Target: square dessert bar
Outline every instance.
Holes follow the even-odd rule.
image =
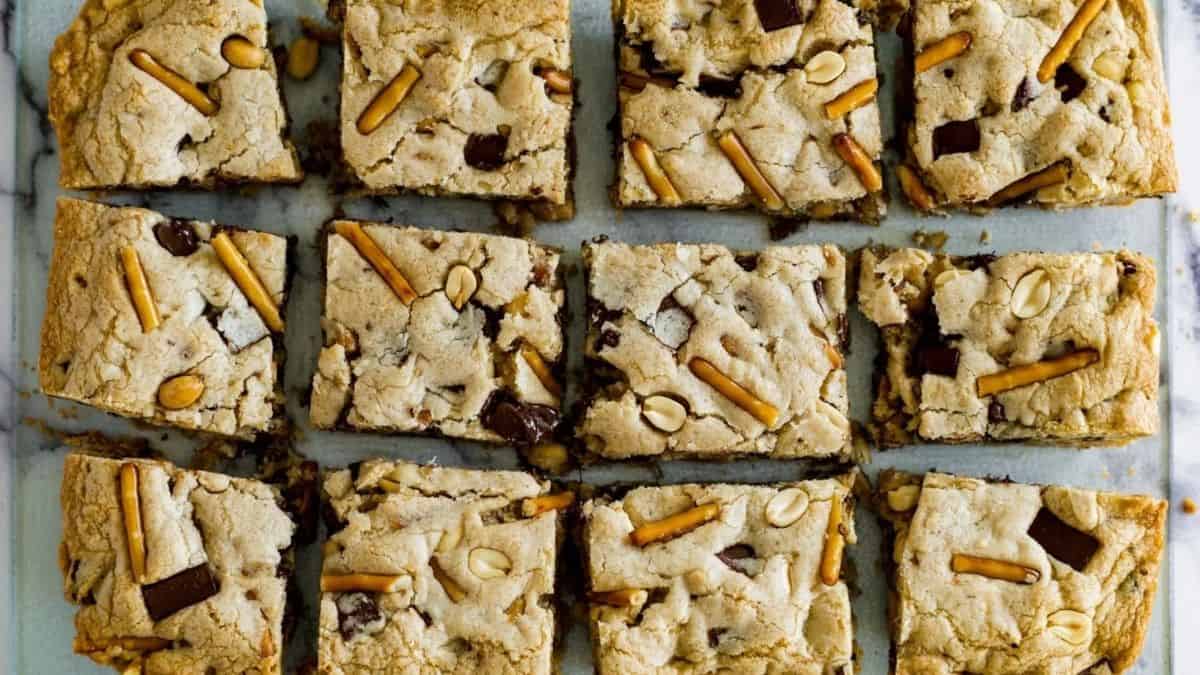
[[[555,616],[553,597],[556,559],[561,530],[558,511],[571,506],[575,496],[569,492],[551,494],[549,486],[524,473],[452,469],[375,460],[327,475],[324,485],[329,536],[324,548],[319,627],[319,671],[330,674],[394,672],[548,675],[553,671]]]
[[[288,119],[281,98],[275,63],[268,44],[267,17],[262,1],[234,0],[123,0],[86,0],[73,24],[56,41],[50,57],[49,116],[57,132],[60,149],[62,187],[78,189],[168,187],[186,185],[214,188],[222,184],[254,182],[297,182],[303,177],[296,151],[287,136]]]
[[[838,0],[801,3],[796,0],[720,0],[709,3],[669,3],[656,0],[615,0],[619,80],[620,125],[615,200],[620,207],[703,206],[717,208],[754,207],[779,216],[820,218],[851,217],[875,223],[885,213],[879,160],[883,145],[876,96],[878,85],[872,28],[867,13]]]
[[[1156,277],[1154,261],[1134,252],[1053,254],[1027,253],[961,258],[914,249],[863,249],[858,301],[865,315],[882,330],[883,348],[872,415],[875,438],[884,448],[922,442],[1028,441],[1077,445],[1119,445],[1158,431],[1159,331],[1153,315]]]
[[[847,342],[845,257],[835,245],[771,247],[760,253],[736,252],[717,245],[656,244],[643,247],[598,240],[584,247],[588,294],[586,410],[576,431],[590,454],[607,460],[646,456],[728,459],[738,456],[850,458],[851,436],[843,355]]]
[[[291,575],[293,522],[280,506],[282,498],[276,489],[260,482],[201,471],[185,471],[166,462],[136,459],[119,460],[74,453],[65,460],[62,484],[63,538],[60,555],[66,599],[76,606],[74,651],[125,673],[281,673],[288,579]]]
[[[599,675],[626,675],[677,672],[795,673],[805,675],[852,674],[854,647],[849,591],[842,575],[844,548],[856,541],[852,489],[855,473],[834,478],[768,486],[734,485],[687,485],[635,488],[619,499],[599,498],[584,505],[584,536],[594,657]]]
[[[1024,200],[1048,208],[1128,203],[1137,198],[1174,192],[1177,178],[1170,128],[1170,115],[1154,13],[1146,0],[1033,0],[913,0],[912,45],[915,55],[914,108],[908,135],[909,163],[898,168],[901,185],[912,203],[923,211],[954,206],[982,210]]]
[[[1167,504],[1159,499],[1066,487],[1027,485],[931,473],[920,476],[887,470],[879,477],[878,508],[892,530],[890,554],[884,557],[890,571],[893,674],[968,673],[983,675],[1111,675],[1128,670],[1136,661],[1149,626],[1163,551]]]
[[[278,377],[283,360],[283,313],[287,292],[287,238],[203,222],[174,219],[145,209],[116,207],[62,197],[58,200],[46,311],[41,334],[40,377],[42,392],[147,422],[245,438],[281,427],[284,396]]]
[[[325,343],[313,381],[310,418],[315,427],[392,432],[429,432],[445,436],[528,446],[547,440],[559,420],[563,377],[563,332],[565,292],[558,269],[559,253],[526,240],[485,234],[444,232],[338,220],[330,225],[326,242]]]
[[[569,143],[573,106],[570,42],[570,0],[483,0],[471,3],[448,0],[397,3],[390,0],[341,0],[333,9],[344,17],[344,63],[341,90],[341,137],[345,161],[368,192],[381,194],[409,191],[434,195],[456,195],[545,201],[559,206],[569,199],[571,167]]]

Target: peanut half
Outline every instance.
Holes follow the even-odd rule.
[[[1069,176],[1069,168],[1067,164],[1060,162],[1025,177],[1000,190],[987,200],[988,205],[994,207],[1002,205],[1017,198],[1040,189],[1066,182]]]
[[[905,164],[901,164],[896,167],[896,171],[902,190],[912,205],[923,211],[932,211],[936,205],[934,198],[912,168]]]
[[[338,221],[334,227],[336,233],[348,241],[358,252],[380,275],[405,306],[410,305],[418,296],[407,280],[375,242],[358,223],[347,221]]]
[[[131,572],[135,582],[139,584],[144,583],[146,568],[146,544],[140,509],[139,476],[136,464],[125,463],[120,466],[119,474],[121,507],[126,535]]]
[[[692,373],[698,378],[711,386],[728,399],[770,428],[776,423],[779,415],[778,409],[756,397],[743,387],[726,376],[708,361],[698,357],[694,357],[689,362],[689,367]]]
[[[952,555],[951,564],[952,571],[956,573],[971,574],[1022,584],[1034,584],[1040,579],[1041,574],[1039,570],[1027,567],[1011,562],[956,553]]]
[[[1010,310],[1017,318],[1024,319],[1034,318],[1042,313],[1048,305],[1052,296],[1053,285],[1047,272],[1043,269],[1037,268],[1023,275],[1014,287],[1011,295]]]
[[[788,527],[800,519],[808,509],[810,498],[806,492],[798,488],[789,488],[781,491],[772,497],[766,505],[764,515],[768,523],[775,527]]]
[[[468,553],[468,569],[476,576],[481,579],[486,580],[501,578],[508,575],[513,569],[512,560],[504,553],[495,549],[484,547],[477,547]]]
[[[473,270],[466,265],[457,265],[449,271],[445,284],[445,293],[456,310],[461,310],[474,294],[478,287],[478,280]]]
[[[1001,372],[980,376],[976,382],[977,394],[981,397],[988,396],[1062,376],[1083,368],[1100,360],[1100,354],[1095,349],[1084,349],[1056,358],[1019,366]]]
[[[213,116],[219,111],[219,105],[195,85],[174,71],[161,65],[146,51],[139,49],[134,49],[129,53],[129,58],[133,65],[161,83],[174,92],[199,111],[206,116]]]
[[[430,564],[433,575],[453,603],[460,603],[467,595],[465,589],[460,585],[442,569],[435,559],[431,559]]]
[[[381,126],[395,111],[409,94],[416,83],[422,76],[420,71],[411,64],[407,64],[391,81],[368,105],[360,115],[357,121],[357,129],[361,135],[369,135]]]
[[[257,46],[246,37],[239,35],[232,35],[223,41],[221,49],[222,56],[233,67],[244,69],[259,69],[266,62],[267,54],[265,50]]]
[[[628,588],[602,592],[591,592],[587,595],[592,602],[620,608],[633,607],[644,605],[648,598],[648,592],[643,589]]]
[[[325,592],[353,592],[358,591],[380,593],[390,593],[398,591],[406,575],[385,575],[354,573],[344,575],[322,574],[320,580],[320,591]]]
[[[950,59],[960,55],[969,49],[972,41],[972,34],[964,31],[953,34],[925,48],[915,58],[915,73],[920,74]]]
[[[522,513],[525,517],[535,517],[547,512],[562,510],[571,506],[575,500],[574,492],[567,491],[559,493],[523,499],[521,507]]]
[[[218,257],[247,299],[258,312],[269,329],[280,334],[284,331],[284,323],[277,307],[263,284],[240,251],[226,232],[220,232],[212,238],[211,243]]]
[[[844,133],[840,133],[833,137],[833,144],[836,151],[843,160],[854,169],[864,187],[868,192],[873,193],[882,190],[883,184],[882,176],[872,160],[858,142],[851,135]]]
[[[520,349],[521,356],[548,392],[557,398],[561,398],[563,393],[562,387],[554,377],[549,366],[542,358],[538,351],[527,343],[522,343]]]
[[[842,75],[846,67],[845,59],[837,52],[830,50],[826,50],[816,54],[804,65],[804,71],[808,82],[815,84],[826,84],[832,82]]]
[[[682,201],[680,195],[660,165],[649,143],[639,137],[634,137],[628,143],[629,151],[643,172],[651,188],[657,196],[659,201],[667,205],[679,205]]]
[[[734,166],[738,173],[767,208],[771,210],[781,210],[785,205],[784,200],[771,184],[750,155],[741,141],[734,131],[730,130],[722,134],[717,140],[717,144]]]
[[[1073,646],[1081,646],[1091,642],[1093,635],[1093,626],[1092,619],[1086,614],[1074,610],[1064,609],[1051,614],[1047,617],[1048,633]]]
[[[545,81],[548,88],[553,92],[559,94],[572,94],[573,82],[571,73],[553,68],[544,68],[539,73],[540,77]]]
[[[642,414],[653,427],[668,433],[674,433],[683,427],[687,420],[687,411],[683,404],[671,397],[662,395],[653,395],[645,399],[642,404]]]
[[[1056,43],[1047,54],[1040,65],[1037,73],[1038,79],[1042,84],[1048,82],[1054,77],[1057,70],[1067,60],[1089,26],[1105,5],[1106,0],[1085,0]]]
[[[874,99],[878,90],[878,81],[875,77],[861,82],[825,104],[824,109],[826,116],[829,120],[835,120],[840,118]]]
[[[205,385],[203,379],[196,375],[190,374],[184,374],[168,379],[159,386],[157,397],[161,406],[170,410],[180,410],[190,406],[200,399],[205,389]]]
[[[821,582],[828,587],[837,583],[840,579],[843,555],[845,546],[845,534],[843,530],[844,512],[844,504],[841,496],[835,493],[831,503],[830,513],[825,535],[825,540],[821,558],[819,570]]]
[[[133,246],[126,246],[120,251],[127,285],[133,305],[138,316],[144,333],[148,333],[156,329],[161,323],[161,318],[149,287],[148,282],[136,250]]]
[[[706,503],[664,519],[647,523],[634,529],[630,534],[630,539],[633,544],[643,547],[653,543],[670,539],[683,535],[705,524],[718,518],[720,514],[720,505],[716,503]]]

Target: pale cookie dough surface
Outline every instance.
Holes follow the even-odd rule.
[[[62,480],[63,538],[60,554],[66,599],[76,606],[74,651],[125,673],[134,672],[149,675],[185,673],[280,673],[287,577],[279,571],[288,567],[294,524],[281,508],[279,492],[264,483],[205,472],[185,471],[164,462],[141,460],[112,460],[75,453],[66,458]],[[178,601],[184,607],[157,622],[151,618],[144,595],[147,586],[199,565],[206,565],[219,584],[219,592],[198,602]],[[135,464],[139,480],[138,494],[146,544],[146,577],[141,585],[133,577],[123,515],[119,471],[123,463]],[[154,646],[139,647],[129,638],[141,638]]]
[[[786,203],[780,212],[826,218],[847,214],[873,221],[883,214],[883,202],[868,194],[855,171],[836,153],[831,139],[838,133],[850,133],[874,161],[883,150],[878,108],[874,101],[835,120],[827,119],[823,105],[860,83],[877,77],[872,27],[859,19],[855,9],[836,0],[820,0],[802,8],[804,23],[765,33],[751,0],[725,0],[719,3],[628,0],[617,3],[620,71],[657,79],[640,90],[620,87],[621,129],[617,202],[625,206],[659,206],[659,199],[630,150],[629,141],[637,136],[648,143],[685,205],[765,208],[715,141],[725,131],[734,131],[756,164]],[[829,49],[844,62],[844,71],[830,82],[812,82],[803,69],[815,55]]]
[[[685,485],[634,489],[618,500],[598,499],[584,505],[584,541],[589,583],[594,598],[607,592],[634,589],[646,591],[646,600],[629,607],[614,607],[594,600],[591,605],[592,640],[598,672],[602,675],[691,674],[724,672],[817,675],[850,672],[854,651],[849,590],[841,579],[828,586],[821,580],[820,569],[833,500],[844,500],[846,519],[840,526],[848,544],[854,543],[853,502],[849,492],[852,475],[837,478],[771,486]],[[629,538],[634,528],[713,502],[721,507],[718,518],[680,536],[638,548]],[[773,500],[787,500],[795,505],[787,519],[768,518],[767,511]]]
[[[893,634],[896,675],[948,675],[967,672],[983,675],[1119,673],[1131,667],[1138,657],[1150,620],[1164,541],[1166,503],[1152,498],[1071,488],[998,483],[934,473],[918,476],[885,473],[880,482],[881,498],[897,489],[915,491],[915,510],[883,510],[895,528],[893,555]],[[981,575],[952,572],[951,557],[959,553],[1012,563],[1037,571],[1041,575],[1033,584],[1021,584]],[[1037,519],[1058,519],[1070,534],[1044,539],[1031,527]],[[1059,550],[1062,540],[1087,541],[1087,556]],[[1074,560],[1066,561],[1053,556],[1050,549]]]
[[[569,190],[568,142],[573,106],[571,94],[552,96],[539,73],[544,67],[571,72],[569,10],[568,0],[533,0],[529,2],[442,0],[345,0],[345,58],[341,90],[342,143],[346,161],[369,192],[384,193],[410,190],[428,194],[451,194],[545,200],[555,204],[565,204]],[[356,125],[361,114],[408,63],[416,67],[422,75],[398,107],[378,128],[365,136]],[[494,162],[468,162],[473,139],[503,135],[503,152],[491,156]]]
[[[40,380],[42,392],[153,423],[247,438],[275,428],[284,399],[277,380],[280,362],[271,333],[208,242],[217,231],[212,223],[175,220],[146,209],[113,207],[61,197],[55,224],[55,241],[41,337]],[[225,229],[281,311],[286,298],[287,239],[259,232]],[[121,253],[127,245],[135,248],[162,322],[155,330],[145,333],[127,286]],[[167,380],[183,374],[200,376],[205,386],[197,402],[180,410],[168,410],[158,403],[158,389]],[[182,228],[195,234],[195,250],[188,255],[175,255],[159,241],[162,228]]]
[[[560,403],[521,354],[522,344],[534,349],[562,383],[563,334],[562,321],[565,294],[558,271],[558,253],[522,239],[471,233],[455,233],[363,223],[362,227],[420,296],[408,307],[352,244],[331,228],[326,244],[325,343],[313,381],[311,418],[315,427],[402,432],[435,432],[441,435],[497,442],[506,440],[503,423],[488,424],[492,414],[522,417],[532,410],[557,420]],[[456,309],[445,289],[452,269],[464,264],[472,270],[478,287],[461,310]],[[509,407],[495,405],[505,396],[516,401]]]
[[[321,593],[319,634],[319,671],[328,674],[387,673],[550,675],[555,626],[553,599],[558,527],[556,511],[525,519],[521,511],[521,500],[546,494],[550,487],[525,473],[463,470],[371,460],[353,469],[328,474],[323,488],[333,516],[325,549],[323,573],[329,575],[364,573],[402,576],[398,591],[390,593]],[[481,549],[508,561],[508,569],[499,575],[478,574]],[[455,602],[434,572],[435,565],[463,595]]]
[[[294,182],[303,178],[296,153],[285,133],[289,122],[280,97],[274,60],[268,52],[260,69],[235,68],[222,57],[222,43],[231,36],[241,36],[269,52],[266,13],[260,3],[243,0],[87,0],[71,27],[59,37],[51,54],[50,117],[59,136],[62,186],[70,188],[169,187],[183,183],[211,187],[221,182]],[[163,66],[204,90],[220,107],[215,115],[207,116],[159,80],[134,65],[129,58],[133,50],[144,50]]]
[[[589,389],[587,410],[576,431],[591,453],[610,460],[641,456],[694,456],[723,459],[739,455],[782,457],[847,457],[851,442],[845,374],[841,353],[846,341],[846,268],[843,253],[833,245],[771,247],[758,254],[738,254],[718,245],[657,244],[643,247],[604,241],[585,245],[583,256],[588,269],[589,327],[587,346]],[[780,413],[774,424],[768,426],[694,374],[688,365],[699,357]],[[677,429],[668,431],[651,423],[642,412],[648,398],[664,396],[683,404],[686,413]]]
[[[918,441],[962,442],[1024,440],[1108,445],[1121,444],[1158,431],[1159,332],[1154,316],[1156,270],[1153,260],[1132,252],[1058,254],[1023,253],[962,259],[913,249],[888,250],[863,249],[858,299],[865,315],[882,329],[886,354],[873,414],[877,438],[883,445],[901,445]],[[1100,360],[1077,371],[988,396],[978,396],[977,379],[982,376],[1088,349],[1097,351]],[[921,363],[932,355],[941,361],[953,352],[957,367],[923,369]],[[1024,292],[1034,286],[1028,275],[1042,279],[1032,297]]]
[[[1043,84],[1038,82],[1037,69],[1080,7],[1070,0],[919,0],[915,3],[914,40],[917,52],[956,32],[971,34],[969,51],[915,77],[915,122],[909,136],[910,152],[926,184],[940,203],[961,206],[986,200],[1006,186],[1062,161],[1071,165],[1067,182],[1041,189],[1031,196],[1036,204],[1052,208],[1098,203],[1125,203],[1135,198],[1175,191],[1177,176],[1170,132],[1170,113],[1153,10],[1142,0],[1109,0],[1072,51],[1058,76]],[[976,121],[979,149],[936,155],[934,136],[946,123]]]

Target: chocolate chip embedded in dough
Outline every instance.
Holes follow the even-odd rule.
[[[495,170],[504,164],[508,143],[507,136],[499,134],[472,134],[468,138],[464,151],[464,159],[468,165],[480,170],[489,171]]]
[[[981,141],[981,136],[977,120],[970,120],[949,122],[936,128],[933,133],[933,141],[934,159],[950,154],[969,153],[979,149]]]
[[[742,574],[749,576],[747,561],[753,561],[756,557],[756,553],[752,546],[744,544],[737,544],[726,548],[715,555],[726,565],[732,569]]]
[[[344,640],[348,642],[360,634],[368,634],[376,632],[384,626],[385,622],[377,603],[372,596],[364,593],[347,593],[338,597],[336,603],[338,614],[338,628]]]
[[[919,349],[916,354],[916,365],[918,372],[951,377],[956,377],[959,359],[959,353],[957,349],[943,345],[929,345]]]
[[[559,412],[552,407],[518,401],[506,390],[497,390],[491,394],[481,414],[483,426],[499,435],[512,444],[523,447],[535,445],[551,438],[554,429],[559,421]]]
[[[736,79],[727,79],[708,76],[701,76],[697,87],[698,91],[706,96],[713,98],[739,98],[742,92],[741,87],[740,80]]]
[[[1087,86],[1087,81],[1068,64],[1065,63],[1056,70],[1054,81],[1055,87],[1060,93],[1061,97],[1063,103],[1068,103],[1081,95]]]
[[[1049,555],[1069,565],[1077,571],[1083,571],[1092,557],[1100,548],[1100,542],[1091,535],[1075,528],[1063,521],[1047,508],[1043,507],[1039,511],[1028,530],[1028,534],[1044,548]]]
[[[991,422],[998,423],[1007,421],[1006,412],[1004,406],[998,401],[993,400],[989,405],[988,410],[988,420]]]
[[[1027,77],[1021,80],[1017,87],[1011,105],[1012,112],[1019,112],[1027,107],[1030,102],[1035,98],[1033,91],[1033,86],[1030,79]]]
[[[179,257],[187,257],[194,253],[199,247],[199,238],[192,224],[186,220],[172,219],[167,221],[156,224],[153,229],[156,239],[161,246],[173,255]]]
[[[803,18],[796,0],[755,0],[754,4],[764,31],[770,32],[803,23]]]
[[[149,615],[154,622],[162,621],[181,610],[199,603],[219,593],[219,583],[205,562],[195,567],[187,569],[160,581],[142,586],[142,594]]]
[[[608,348],[614,348],[618,346],[620,341],[620,333],[612,329],[606,329],[601,332],[599,340],[599,349]]]
[[[748,272],[753,271],[756,269],[758,262],[758,255],[751,253],[749,254],[739,254],[735,256],[735,260],[741,268]]]

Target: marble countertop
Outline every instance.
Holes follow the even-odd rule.
[[[1178,505],[1185,495],[1200,501],[1200,452],[1189,443],[1200,436],[1200,315],[1200,131],[1190,126],[1200,113],[1200,0],[1163,0],[1164,49],[1175,122],[1174,131],[1182,183],[1178,194],[1166,201],[1167,259],[1159,262],[1168,308],[1165,328],[1163,394],[1170,409],[1171,460],[1168,493],[1171,502],[1169,559],[1163,573],[1170,576],[1168,597],[1160,594],[1156,615],[1171,630],[1171,661],[1177,673],[1200,673],[1200,607],[1200,515],[1185,516]],[[18,417],[48,410],[27,384],[33,353],[18,353],[18,344],[30,344],[30,335],[17,335],[14,307],[18,296],[15,242],[20,228],[46,221],[53,208],[56,173],[53,138],[45,119],[45,63],[18,65],[13,2],[33,4],[42,0],[0,0],[4,47],[0,55],[0,96],[0,673],[16,672],[17,592],[14,543],[21,540],[14,528],[41,521],[13,512],[18,452],[14,446]],[[232,208],[252,226],[303,212],[302,223],[319,223],[332,215],[331,202],[319,187],[306,187],[288,194],[286,204],[279,191],[267,191],[254,198],[237,198]],[[220,217],[225,211],[195,194],[172,199],[162,196],[147,198],[152,207],[200,217]],[[581,166],[579,180],[597,188],[580,193],[579,209],[608,209],[603,188],[612,165],[602,163],[595,167]],[[487,213],[477,205],[450,200],[438,205],[445,219],[471,229],[486,228]],[[612,108],[586,103],[575,128],[602,135]],[[353,215],[408,217],[420,208],[401,198],[389,206],[360,205]],[[588,59],[599,63],[611,58],[611,43],[576,41],[576,63]],[[288,389],[300,389],[312,366],[294,352],[289,338]],[[997,232],[1017,219],[1002,215],[989,222],[977,218],[964,225],[963,241],[974,242],[985,226]],[[447,451],[478,465],[501,463],[483,451],[451,444]],[[309,289],[295,294],[291,311],[319,311],[319,291]],[[311,251],[302,261],[299,277],[316,285],[320,278],[319,262]],[[49,40],[71,18],[56,16],[44,34],[22,36],[28,40]],[[688,237],[683,218],[656,234],[661,238]],[[64,415],[55,421],[76,431],[95,418]],[[870,237],[899,243],[906,235],[888,231],[893,225],[887,223]],[[557,244],[579,243],[578,229],[547,235]],[[1041,216],[1049,229],[1067,222],[1068,216]],[[406,456],[412,459],[436,457],[436,450],[421,448]],[[1127,226],[1163,227],[1150,217],[1139,223],[1135,217]],[[294,395],[288,409],[293,418],[304,415]],[[315,0],[294,0],[309,13],[316,14]],[[44,260],[46,250],[18,252]],[[941,461],[950,456],[932,454],[927,461]],[[638,225],[640,216],[632,215],[625,225]],[[27,321],[21,331],[37,331]],[[1157,673],[1153,665],[1137,672]],[[45,602],[64,604],[56,595]],[[995,245],[1001,248],[1008,243],[1002,236]],[[552,224],[537,231],[539,240]]]

